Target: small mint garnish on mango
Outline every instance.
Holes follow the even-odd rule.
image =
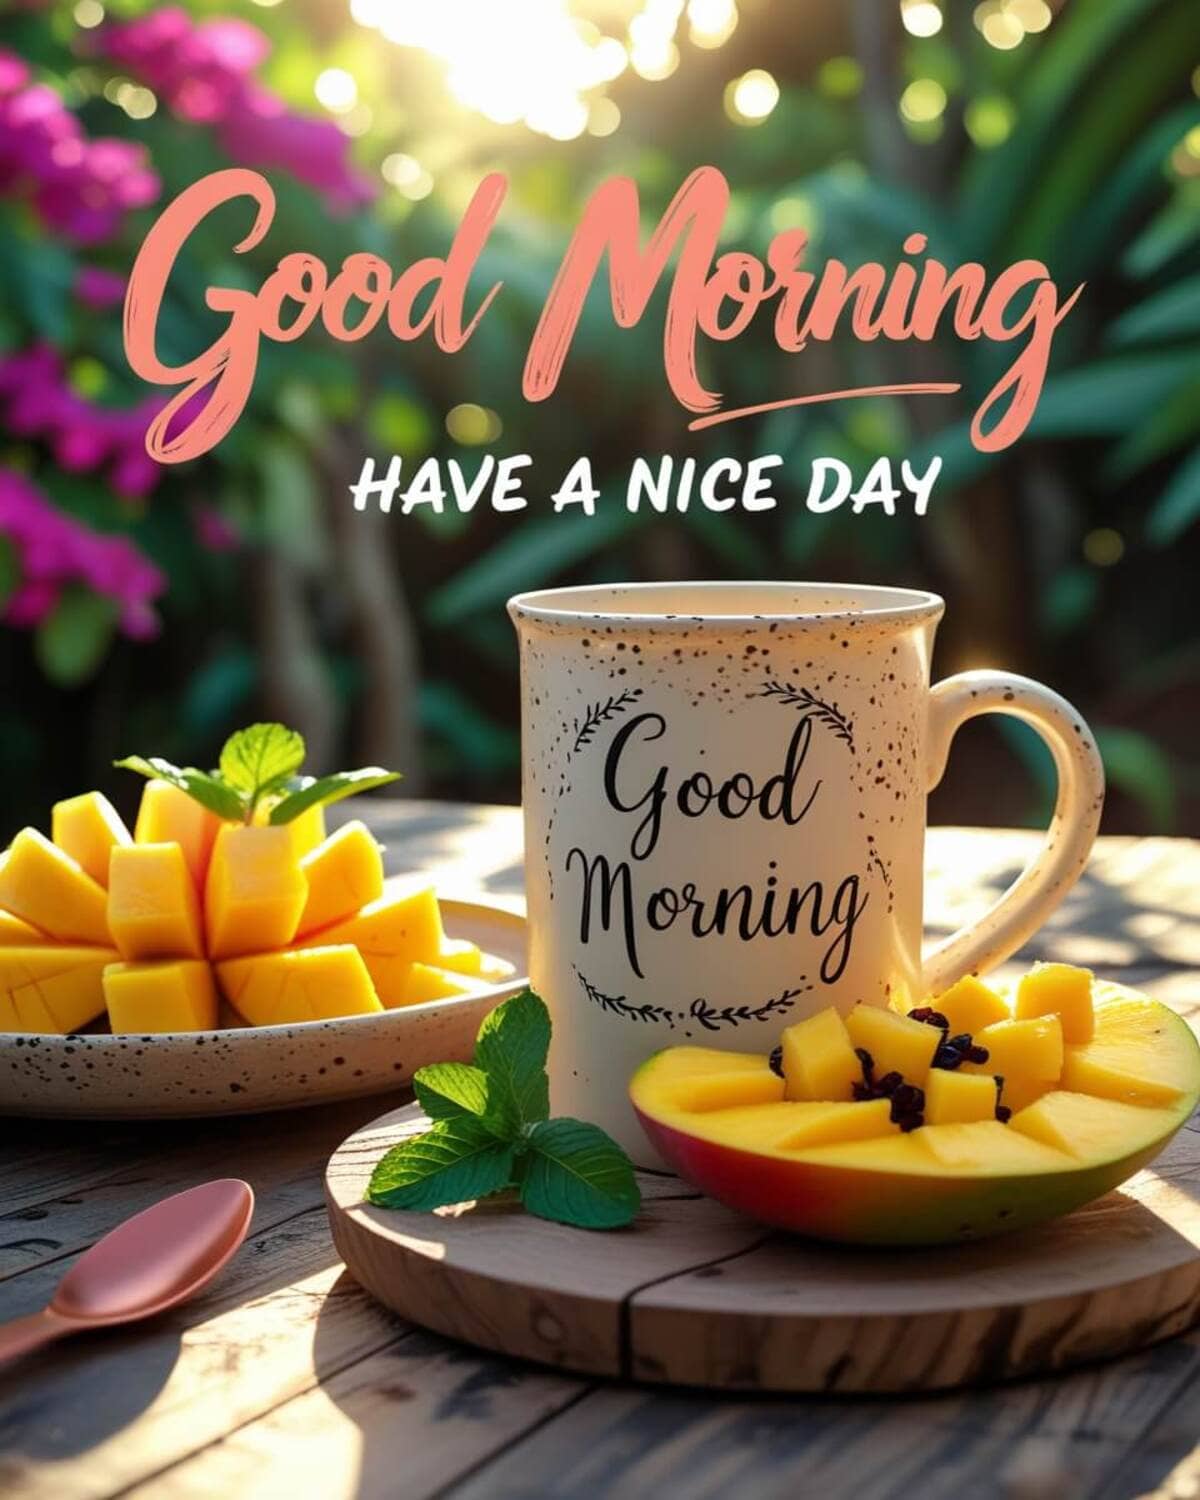
[[[236,732],[225,741],[216,771],[206,772],[193,767],[178,767],[159,757],[130,756],[114,762],[116,767],[131,770],[148,778],[166,780],[218,816],[229,821],[252,822],[260,803],[269,805],[269,822],[274,825],[286,824],[309,809],[399,780],[399,774],[375,767],[335,773],[318,779],[300,775],[306,751],[304,739],[298,732],[278,723],[257,723]]]
[[[551,1032],[550,1016],[544,1002],[529,989],[496,1007],[482,1023],[476,1042],[474,1065],[443,1063],[422,1068],[413,1076],[417,1100],[433,1122],[431,1129],[390,1149],[373,1171],[366,1195],[370,1203],[386,1208],[425,1211],[477,1199],[515,1186],[524,1209],[540,1217],[581,1228],[610,1229],[630,1224],[640,1208],[640,1194],[631,1162],[618,1144],[596,1125],[567,1118],[549,1119],[548,1081],[545,1069]]]

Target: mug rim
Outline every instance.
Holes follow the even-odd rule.
[[[875,624],[911,625],[926,620],[939,620],[945,609],[945,599],[930,591],[886,585],[812,581],[756,580],[655,581],[580,585],[521,592],[508,599],[507,610],[514,622],[527,620],[550,624],[590,623],[668,629],[712,624],[753,626],[762,623],[795,627],[818,626],[831,620],[863,619]],[[760,610],[722,610],[703,605],[700,612],[621,609],[618,601],[666,590],[714,596],[758,590],[784,598],[810,592],[846,596],[845,608],[771,608],[767,601]]]

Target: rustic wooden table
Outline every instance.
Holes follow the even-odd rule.
[[[355,1127],[399,1102],[387,1097],[290,1114],[208,1122],[102,1125],[0,1121],[0,1319],[39,1307],[73,1256],[133,1210],[203,1179],[236,1172],[253,1182],[259,1201],[248,1245],[202,1299],[151,1324],[74,1339],[0,1372],[0,1496],[68,1500],[72,1497],[352,1497],[622,1497],[784,1496],[1059,1499],[1200,1494],[1200,1331],[1114,1364],[1004,1388],[917,1399],[746,1399],[591,1382],[458,1347],[397,1320],[370,1301],[344,1272],[331,1245],[320,1186],[326,1157]],[[1083,882],[1023,955],[1084,962],[1192,1013],[1200,1004],[1189,966],[1200,966],[1200,844],[1175,839],[1102,839]],[[374,819],[392,870],[427,867],[454,884],[513,895],[521,890],[519,818],[516,809],[376,802]],[[929,912],[934,933],[959,925],[1003,888],[1026,860],[1034,834],[940,828],[931,834]]]

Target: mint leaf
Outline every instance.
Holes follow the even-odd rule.
[[[620,1227],[631,1222],[640,1207],[640,1195],[632,1165],[622,1149],[600,1127],[566,1117],[541,1122],[529,1134],[520,1174],[520,1197],[527,1210],[541,1217],[580,1228],[601,1229]]]
[[[454,1119],[464,1115],[482,1118],[486,1114],[488,1106],[488,1076],[480,1070],[467,1064],[450,1062],[430,1065],[415,1071],[413,1082],[417,1102],[432,1120]]]
[[[372,1173],[366,1196],[370,1203],[387,1208],[425,1211],[482,1197],[507,1187],[513,1171],[513,1147],[497,1139],[480,1120],[466,1114],[456,1118],[439,1120],[429,1132],[406,1141],[388,1151]]]
[[[280,787],[299,771],[305,756],[305,742],[300,734],[279,723],[255,723],[233,734],[227,739],[221,751],[219,767],[222,780],[247,798],[252,806],[266,793]]]
[[[131,770],[148,778],[165,780],[186,793],[216,815],[230,821],[243,821],[246,813],[246,801],[240,794],[209,773],[190,767],[180,768],[159,757],[144,757],[135,755],[114,761],[114,767]]]
[[[314,780],[302,788],[281,798],[271,810],[269,822],[274,825],[286,824],[311,807],[320,804],[327,805],[353,795],[400,779],[400,773],[390,772],[378,767],[366,767],[358,770],[334,773]]]
[[[551,1033],[550,1017],[544,1002],[530,990],[526,990],[497,1006],[485,1019],[478,1032],[474,1055],[475,1066],[487,1073],[490,1109],[497,1117],[509,1122],[514,1130],[546,1120],[549,1113],[548,1081],[545,1069]]]

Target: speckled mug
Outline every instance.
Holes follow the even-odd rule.
[[[929,685],[933,637],[945,604],[933,594],[893,588],[780,582],[613,585],[526,593],[509,601],[521,646],[524,799],[531,980],[555,1016],[550,1075],[553,1109],[601,1123],[644,1165],[655,1164],[626,1099],[627,1080],[640,1061],[661,1047],[684,1042],[750,1052],[769,1050],[783,1026],[833,1004],[844,1012],[858,1001],[911,1003],[1007,958],[1040,925],[1080,875],[1095,837],[1103,799],[1103,770],[1094,739],[1075,709],[1047,687],[1007,672],[976,670]],[[1058,801],[1042,851],[980,921],[922,955],[923,863],[927,792],[941,779],[952,734],[967,718],[998,711],[1031,724],[1050,747],[1058,773]]]

